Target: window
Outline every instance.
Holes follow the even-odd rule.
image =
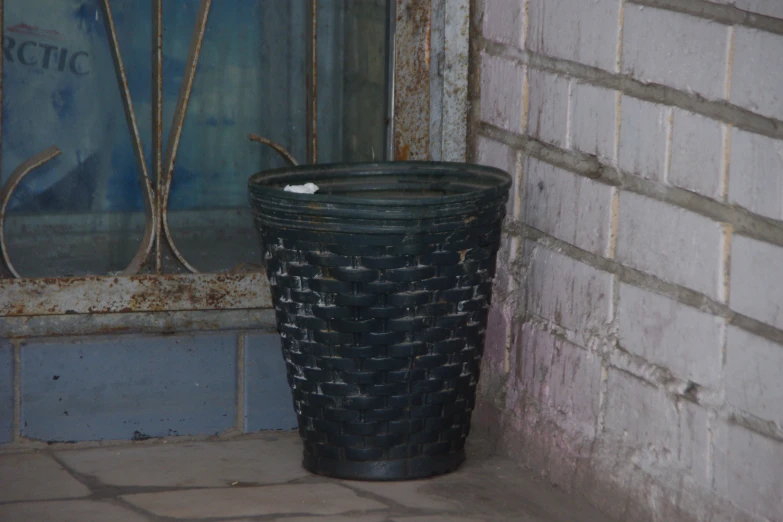
[[[0,262],[0,335],[11,335],[22,317],[114,313],[144,313],[250,309],[268,306],[268,292],[246,189],[247,177],[260,170],[286,164],[272,148],[247,139],[252,132],[279,144],[301,163],[347,162],[395,159],[464,159],[467,100],[468,0],[234,0],[227,2],[184,0],[3,0],[2,179],[4,262]],[[464,148],[449,157],[449,140]],[[162,41],[162,53],[156,53],[158,32]]]
[[[3,182],[22,162],[53,145],[61,153],[27,175],[11,194],[6,215],[5,234],[8,256],[22,277],[64,277],[112,274],[242,271],[258,266],[261,261],[247,197],[246,179],[252,173],[284,164],[271,148],[247,140],[250,132],[274,140],[301,162],[382,160],[387,154],[389,8],[386,1],[234,0],[230,2],[171,0],[157,2],[82,0],[5,0],[4,47]],[[159,93],[155,92],[153,36],[160,19],[162,55]],[[156,216],[163,223],[161,241],[153,241],[146,257],[145,230]],[[147,177],[153,202],[158,191],[167,195],[145,215],[147,187],[139,175]],[[153,136],[155,104],[161,101],[161,137]],[[134,121],[129,125],[123,100],[127,93]],[[142,248],[143,266],[129,267]],[[141,168],[135,146],[140,143],[145,166]],[[164,175],[158,181],[157,158],[162,158]],[[171,177],[165,175],[168,164],[174,164]],[[198,61],[193,75],[187,64]],[[117,81],[120,63],[125,74]]]

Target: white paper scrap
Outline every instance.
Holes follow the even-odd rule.
[[[307,183],[303,185],[287,185],[283,191],[303,194],[313,194],[319,190],[319,187],[313,183]]]

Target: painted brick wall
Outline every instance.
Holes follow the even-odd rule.
[[[157,334],[87,335],[55,338],[35,337],[0,340],[0,449],[6,443],[22,446],[33,441],[64,442],[107,440],[133,440],[171,436],[208,436],[270,430],[292,430],[297,425],[278,334],[259,330],[198,332],[163,335]]]
[[[502,449],[565,488],[580,493],[620,520],[783,520],[783,118],[783,1],[767,0],[473,0],[472,152],[475,161],[504,168],[515,177],[491,318],[476,429],[496,437]]]

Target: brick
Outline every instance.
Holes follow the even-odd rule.
[[[13,350],[11,345],[0,339],[0,443],[9,442],[13,439],[14,398],[13,387]]]
[[[619,16],[619,3],[615,0],[597,0],[590,2],[579,0],[560,0],[555,7],[550,0],[530,0],[529,9],[529,35],[527,39],[528,49],[541,54],[573,61],[611,71],[616,71]]]
[[[539,408],[545,408],[558,425],[567,432],[573,434],[577,433],[588,439],[594,438],[596,434],[595,427],[598,419],[600,407],[601,362],[598,356],[594,353],[539,329],[527,322],[521,328],[518,350],[526,355],[517,359],[517,367],[514,374],[516,382],[511,381],[510,386],[517,390],[523,389],[538,402]]]
[[[670,169],[668,175],[668,183],[713,198],[721,197],[721,184],[724,153],[724,139],[725,125],[708,118],[683,110],[675,108],[673,114]]]
[[[496,300],[490,309],[489,313],[482,360],[482,376],[489,373],[498,374],[505,373],[506,367],[507,350],[509,331],[509,321],[508,316],[514,316],[514,311],[507,304],[498,304]]]
[[[783,368],[783,346],[754,335],[730,325],[727,336],[726,375],[726,400],[733,406],[762,419],[772,421],[779,425],[783,425],[783,410],[780,405],[783,398],[783,382],[780,378],[780,368]]]
[[[525,223],[546,233],[580,248],[599,255],[606,255],[609,245],[611,218],[611,202],[614,189],[609,186],[572,173],[531,157],[527,157],[525,168],[525,184],[523,192],[525,198],[523,206]]]
[[[731,146],[729,168],[728,199],[730,203],[740,205],[757,214],[776,219],[783,219],[783,140],[774,139],[733,128],[730,139]]]
[[[507,215],[517,217],[521,206],[519,186],[518,158],[519,154],[517,151],[506,145],[480,136],[478,142],[478,154],[477,163],[488,166],[498,168],[510,174],[512,178],[512,186],[510,191],[506,209]]]
[[[634,5],[625,5],[622,53],[622,72],[642,81],[667,85],[684,91],[695,92],[711,99],[720,99],[724,97],[726,80],[728,27],[708,20],[672,11]]]
[[[768,520],[783,520],[783,445],[779,442],[750,431],[741,426],[732,424],[722,424],[714,430],[715,488],[719,494],[740,508],[757,516],[764,517]]]
[[[645,471],[674,467],[686,472],[704,485],[707,481],[708,446],[707,413],[696,405],[681,401],[679,407],[662,391],[626,373],[610,368],[606,387],[608,391],[604,431],[627,449],[635,450],[634,461]]]
[[[695,213],[629,192],[622,192],[619,199],[619,221],[616,259],[622,264],[649,273],[666,281],[687,287],[716,299],[723,299],[722,266],[724,237],[721,225]]]
[[[612,276],[597,269],[539,245],[532,257],[526,284],[527,288],[528,310],[532,313],[554,322],[576,334],[577,342],[581,345],[586,345],[590,335],[597,328],[603,328],[611,320]]]
[[[56,457],[72,470],[82,475],[94,477],[106,486],[129,487],[189,488],[198,487],[221,487],[237,482],[260,485],[282,483],[310,476],[301,466],[302,443],[297,433],[275,433],[276,440],[247,440],[177,444],[133,446],[106,448],[61,452]]]
[[[528,125],[527,134],[542,141],[558,146],[564,147],[566,143],[568,110],[568,80],[564,77],[552,74],[536,69],[529,69],[529,94]]]
[[[689,380],[701,385],[719,385],[721,377],[723,320],[719,318],[659,295],[628,284],[621,284],[619,288],[618,325],[619,344],[627,351],[639,356],[654,364],[670,369],[680,379]]]
[[[524,0],[488,0],[484,2],[484,15],[482,27],[484,36],[488,39],[508,44],[520,48],[524,47]]]
[[[646,179],[663,180],[666,159],[667,135],[670,122],[671,109],[665,106],[644,101],[623,95],[621,102],[621,118],[618,157],[618,166],[624,171],[638,175]]]
[[[148,518],[123,507],[100,501],[73,500],[75,501],[58,501],[8,504],[0,506],[0,519],[4,522],[27,522],[32,521],[55,520],[59,522],[81,522],[95,520],[118,522],[147,522]]]
[[[780,87],[783,83],[783,36],[737,25],[734,37],[734,50],[730,102],[766,116],[783,119],[783,94]]]
[[[245,339],[245,431],[250,432],[264,430],[284,430],[296,428],[297,424],[290,387],[287,380],[285,362],[282,355],[279,336],[275,334],[248,334]]]
[[[589,154],[593,154],[602,159],[611,161],[615,159],[616,114],[617,110],[617,91],[580,83],[574,83],[572,90],[570,144],[572,148]]]
[[[732,242],[731,261],[730,305],[733,310],[778,328],[783,328],[783,306],[781,306],[781,295],[783,295],[783,278],[780,274],[780,268],[783,264],[783,248],[742,236],[735,236]]]
[[[481,98],[480,103],[482,120],[502,128],[515,132],[522,133],[524,67],[515,62],[483,54],[481,64]]]
[[[360,497],[353,491],[345,487],[331,483],[305,484],[277,485],[262,487],[203,489],[125,495],[121,498],[132,505],[161,517],[184,518],[212,518],[260,516],[276,514],[297,514],[332,515],[356,511],[385,509],[386,506],[372,499]]]
[[[0,504],[8,502],[87,497],[90,493],[89,489],[74,478],[59,464],[48,455],[28,454],[11,454],[5,455],[0,460]]]
[[[80,341],[30,342],[21,348],[22,434],[27,437],[49,441],[58,441],[141,438],[151,436],[214,434],[233,426],[236,418],[236,365],[237,339],[235,334],[183,335],[161,337],[126,335]]]

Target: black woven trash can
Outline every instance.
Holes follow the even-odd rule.
[[[340,478],[366,480],[397,480],[421,478],[454,471],[462,463],[474,402],[502,221],[511,180],[504,171],[475,165],[423,162],[301,166],[262,172],[250,177],[249,188],[261,236],[284,357],[304,448],[303,466],[313,473]],[[318,184],[320,190],[314,195],[283,192],[284,185]]]

